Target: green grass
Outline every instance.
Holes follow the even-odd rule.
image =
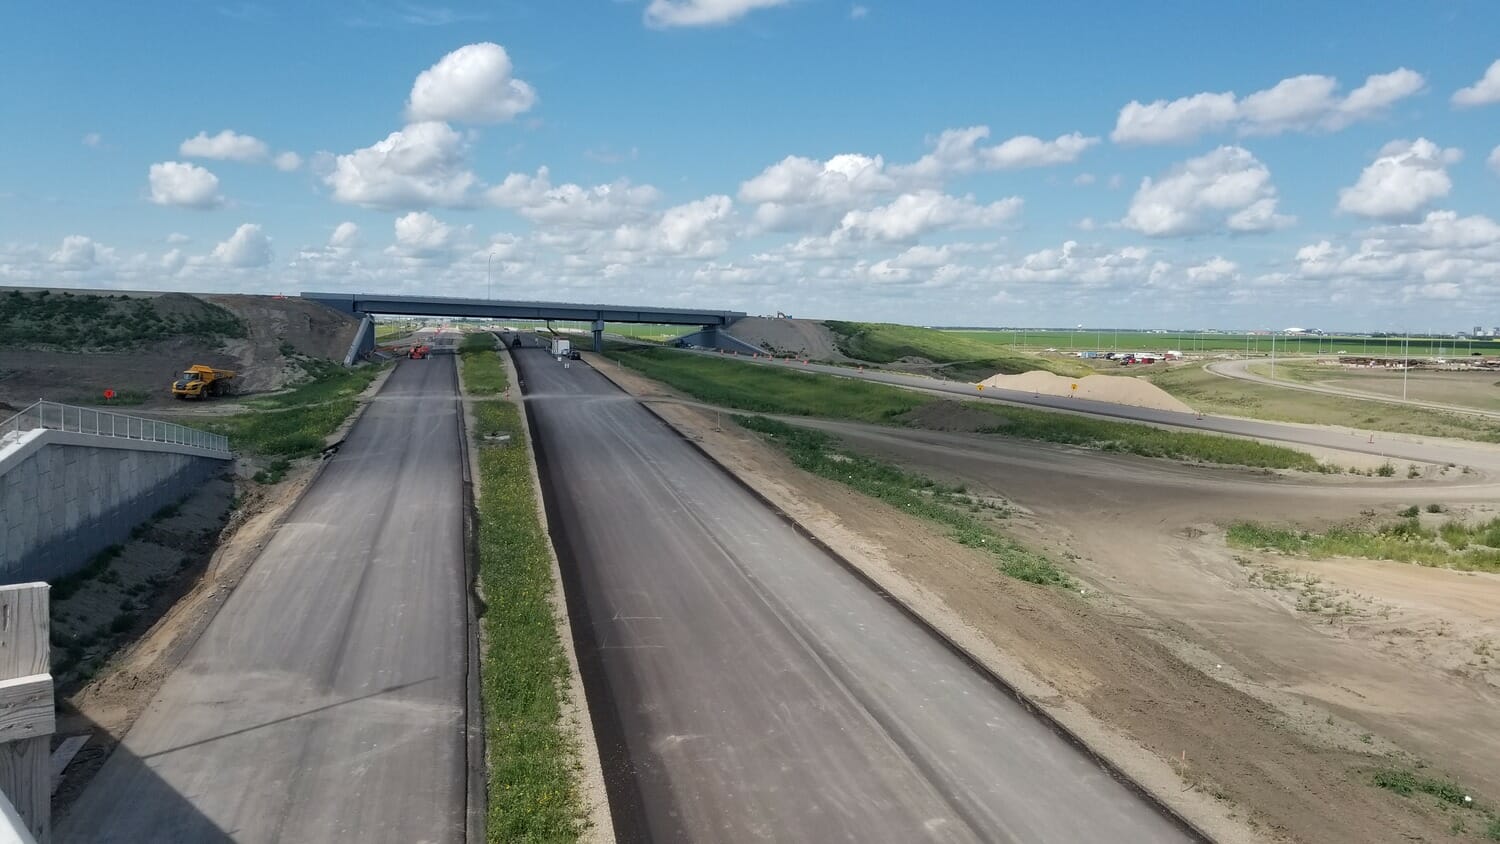
[[[348,369],[331,364],[320,369],[316,378],[285,393],[246,402],[248,411],[193,423],[196,427],[227,435],[234,450],[264,457],[292,459],[316,453],[323,449],[326,437],[337,429],[358,406],[357,397],[380,372],[379,368],[371,366]],[[267,470],[267,477],[279,477],[283,471]]]
[[[1178,350],[1186,352],[1238,352],[1242,354],[1270,355],[1272,340],[1270,335],[1255,336],[1238,333],[1113,331],[1108,329],[1056,330],[1017,329],[951,329],[944,332],[989,345],[1030,349],[1156,351]],[[1402,338],[1353,337],[1277,336],[1275,340],[1277,355],[1347,354],[1392,357],[1401,357]],[[1492,355],[1500,354],[1500,341],[1489,339],[1466,340],[1414,337],[1410,341],[1410,354],[1414,356],[1446,355],[1452,357],[1468,357],[1471,351]]]
[[[278,410],[304,407],[320,403],[352,398],[362,393],[380,372],[379,368],[368,366],[346,368],[336,362],[309,358],[298,362],[311,378],[285,392],[245,401],[244,406],[258,410]]]
[[[743,411],[817,417],[922,427],[922,408],[945,401],[888,385],[664,349],[638,348],[606,351],[609,358],[705,402]],[[1247,440],[984,402],[964,402],[964,406],[993,416],[995,422],[974,428],[979,433],[1081,446],[1144,456],[1259,468],[1323,471],[1313,456],[1290,448]]]
[[[1307,424],[1348,426],[1368,430],[1493,442],[1500,442],[1500,422],[1490,419],[1377,401],[1351,398],[1226,378],[1215,375],[1198,366],[1182,366],[1148,376],[1150,381],[1196,409],[1204,412]]]
[[[479,333],[466,336],[460,348],[463,365],[462,374],[465,392],[474,396],[491,396],[500,394],[508,387],[508,380],[497,350],[498,344],[494,335],[489,333]]]
[[[1500,818],[1491,806],[1473,796],[1469,790],[1453,780],[1432,776],[1407,768],[1388,767],[1375,770],[1370,774],[1370,782],[1375,786],[1408,798],[1424,795],[1435,800],[1445,811],[1474,812],[1483,826],[1477,833],[1477,837],[1488,840],[1500,840]],[[1468,827],[1463,814],[1453,814],[1450,831],[1456,835],[1466,832]]]
[[[230,311],[205,301],[180,295],[166,298],[87,294],[15,291],[0,296],[0,336],[9,347],[37,346],[69,350],[122,350],[173,337],[190,337],[210,340],[246,336],[245,326]]]
[[[475,402],[479,472],[478,513],[479,579],[486,601],[483,613],[482,682],[488,778],[488,840],[496,842],[553,842],[577,840],[586,825],[577,783],[577,749],[563,729],[561,709],[569,670],[550,599],[552,584],[550,544],[538,518],[530,467],[530,454],[516,406],[506,401]],[[484,436],[508,432],[511,441],[504,445],[485,444]]]
[[[888,422],[933,400],[896,387],[685,353],[669,349],[631,348],[606,351],[608,357],[625,366],[682,391],[702,401],[744,411],[850,419],[869,422]]]
[[[1092,370],[1074,362],[1045,359],[1006,350],[956,333],[896,324],[829,321],[824,324],[833,332],[840,351],[849,357],[880,364],[892,363],[904,357],[919,357],[941,364],[952,364],[946,373],[960,380],[978,380],[998,373],[1015,374],[1040,369],[1064,375],[1086,376]]]
[[[1087,447],[1142,456],[1257,468],[1323,471],[1324,467],[1311,455],[1294,449],[1251,440],[1161,428],[1146,425],[981,402],[964,402],[966,407],[994,415],[998,419],[993,427],[980,427],[978,431],[983,433]]]
[[[1245,522],[1232,523],[1226,532],[1230,546],[1277,551],[1286,554],[1313,558],[1346,557],[1386,560],[1462,570],[1500,572],[1500,518],[1473,524],[1449,520],[1435,530],[1424,526],[1416,516],[1406,516],[1377,527],[1337,526],[1322,532],[1309,532]]]
[[[734,421],[780,448],[802,469],[846,485],[910,514],[945,526],[951,538],[963,545],[989,552],[999,570],[1010,577],[1037,584],[1071,587],[1074,581],[1048,558],[993,530],[973,512],[988,509],[959,488],[945,486],[923,476],[842,448],[831,435],[763,417],[736,415]]]

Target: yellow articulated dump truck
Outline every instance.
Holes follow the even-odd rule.
[[[227,394],[230,389],[230,381],[237,375],[233,371],[218,369],[204,365],[192,365],[172,385],[172,394],[179,399],[204,399]]]

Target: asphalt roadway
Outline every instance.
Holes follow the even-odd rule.
[[[1190,840],[1184,830],[1021,705],[922,626],[802,535],[633,399],[581,362],[563,365],[538,348],[517,350],[543,480],[617,832],[622,841],[946,841],[1041,842]]]
[[[455,366],[450,356],[402,362],[191,650],[57,828],[56,840],[99,842],[204,842],[463,841],[465,833],[466,785],[467,596],[464,557],[464,496]]]
[[[683,350],[689,353],[728,358],[752,365],[777,366],[954,395],[978,401],[994,401],[1246,437],[1377,455],[1397,460],[1476,466],[1500,471],[1500,450],[1480,444],[1376,433],[1370,443],[1369,432],[1356,430],[1177,412],[988,387],[979,392],[974,384],[873,369],[862,370],[823,364],[804,364],[799,360],[733,356],[705,350]]]

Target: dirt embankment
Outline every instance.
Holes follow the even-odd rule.
[[[796,356],[824,362],[844,362],[852,360],[839,351],[832,332],[821,322],[812,320],[747,317],[737,321],[726,329],[727,333],[745,342],[779,356]]]
[[[105,405],[104,390],[113,390],[121,407],[170,405],[169,385],[187,365],[200,364],[237,371],[236,391],[257,392],[279,389],[303,373],[295,361],[297,355],[342,361],[358,327],[357,319],[315,302],[294,298],[229,294],[161,294],[106,297],[81,292],[67,296],[67,306],[54,306],[49,310],[11,308],[17,313],[5,324],[17,327],[17,337],[0,343],[0,413],[43,399],[71,404]],[[60,293],[46,298],[65,301]]]
[[[1072,378],[1041,371],[1035,371],[1017,375],[994,375],[981,382],[983,386],[1052,396],[1069,397],[1163,410],[1192,413],[1194,409],[1152,383],[1139,378],[1102,375],[1090,375],[1079,378]]]
[[[716,414],[673,402],[652,404],[658,412],[823,541],[827,542],[1155,794],[1221,841],[1284,840],[1336,842],[1467,840],[1450,834],[1452,817],[1430,803],[1385,792],[1370,784],[1371,769],[1403,761],[1383,755],[1389,744],[1362,740],[1359,725],[1293,698],[1283,708],[1235,686],[1235,668],[1202,659],[1190,659],[1192,626],[1142,614],[1093,584],[1118,587],[1145,604],[1159,604],[1132,581],[1112,582],[1104,556],[1082,573],[1091,580],[1085,596],[1018,582],[999,574],[990,558],[949,540],[926,522],[905,515],[834,482],[807,474],[754,436],[718,422]],[[1032,443],[1005,443],[1019,464],[1033,467],[1020,486],[1052,486],[1054,449]],[[1086,492],[1102,470],[1097,454],[1076,457],[1082,483],[1049,492],[1097,510],[1102,499]],[[662,395],[669,392],[607,362],[590,361],[633,393]],[[1211,471],[1170,466],[1162,483],[1189,500],[1196,497],[1188,479]],[[1131,555],[1133,570],[1149,573],[1163,558],[1147,543],[1113,551]],[[997,470],[954,452],[972,492]],[[1151,466],[1149,461],[1111,456],[1104,460],[1121,463],[1121,482]],[[1234,616],[1226,633],[1239,638],[1258,630]],[[1233,485],[1258,478],[1217,469]],[[888,434],[897,448],[911,439],[910,432]],[[1115,502],[1126,519],[1131,498],[1127,494]],[[1013,518],[1031,522],[1028,509],[1016,507]],[[1245,671],[1261,669],[1241,650]],[[1065,547],[1050,549],[1060,556],[1076,557]],[[1112,521],[1101,527],[1101,536],[1119,527]],[[1160,577],[1185,580],[1175,568]],[[1040,523],[1031,540],[1049,533]]]

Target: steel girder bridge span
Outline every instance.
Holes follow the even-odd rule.
[[[609,305],[355,293],[334,293],[302,292],[300,296],[358,316],[385,315],[591,322],[594,352],[602,351],[602,336],[606,322],[699,326],[704,336],[712,337],[718,330],[745,316],[744,312]],[[358,350],[364,352],[373,350],[374,338],[372,330],[361,341],[370,347]]]

